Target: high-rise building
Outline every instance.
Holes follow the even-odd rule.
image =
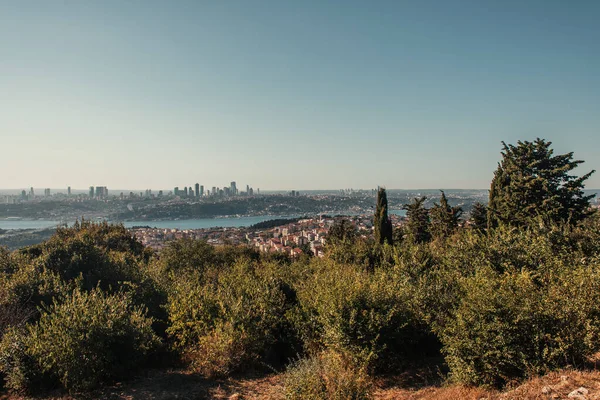
[[[176,187],[175,186],[173,194],[176,196],[179,196],[179,189],[180,188]]]
[[[51,195],[50,188],[46,188],[44,192],[45,197],[50,197]]]
[[[235,180],[230,183],[230,191],[231,195],[235,196],[237,193],[237,189]]]
[[[212,187],[212,188],[211,192],[214,197],[217,193],[217,189],[216,187]]]
[[[24,200],[28,199],[27,198],[27,192],[24,190],[22,190],[21,194],[21,198]]]
[[[99,186],[95,187],[95,197],[99,199],[107,198],[108,196],[108,190],[106,186]]]
[[[71,188],[72,187],[68,186],[67,190],[67,194],[70,198],[71,194]]]
[[[196,198],[200,197],[200,187],[199,183],[196,183],[195,186],[195,196]]]
[[[94,196],[94,188],[95,187],[91,186],[89,188],[89,197],[91,200]]]
[[[203,197],[204,195],[204,187],[202,184],[200,187],[200,197]]]
[[[188,187],[184,187],[184,196],[187,197],[188,197]]]
[[[33,187],[30,188],[30,192],[29,195],[30,193],[30,198],[32,198],[33,200],[34,196],[34,191]]]

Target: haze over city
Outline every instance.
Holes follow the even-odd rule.
[[[365,2],[279,2],[275,1],[183,2],[130,1],[78,2],[17,1],[0,3],[0,138],[1,188],[88,188],[91,184],[126,189],[166,189],[200,182],[208,186],[228,184],[232,180],[266,190],[357,188],[488,188],[500,154],[502,140],[511,143],[543,137],[551,141],[557,154],[572,151],[586,162],[577,174],[600,168],[598,158],[600,115],[600,55],[598,51],[600,3],[596,1],[413,2],[395,1]],[[600,174],[593,174],[586,186],[600,188]]]

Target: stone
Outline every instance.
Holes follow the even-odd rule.
[[[572,399],[583,400],[587,400],[586,395],[588,395],[589,391],[589,390],[584,387],[581,387],[577,389],[568,394],[568,398]]]

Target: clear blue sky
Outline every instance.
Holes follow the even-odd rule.
[[[223,186],[233,180],[264,189],[371,188],[381,184],[391,188],[487,188],[500,155],[501,141],[531,140],[539,136],[553,141],[556,152],[572,151],[587,162],[579,172],[600,168],[600,0],[486,1],[278,1],[229,0],[199,1],[39,1],[13,0],[0,3],[0,188],[85,186],[94,185],[131,189],[183,187],[198,182],[207,186]],[[587,182],[590,189],[600,187],[600,172]]]

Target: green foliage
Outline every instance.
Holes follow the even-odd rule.
[[[405,282],[384,269],[378,269],[373,274],[359,268],[326,262],[313,264],[314,270],[298,282],[299,313],[297,323],[297,327],[309,350],[330,349],[346,355],[357,363],[367,363],[379,369],[385,369],[404,361],[403,357],[410,351],[410,345],[417,341],[419,332],[415,329],[415,325],[410,307],[410,293],[405,286]]]
[[[171,295],[168,306],[170,325],[168,332],[173,342],[174,348],[180,351],[193,369],[208,376],[225,375],[245,367],[255,366],[257,361],[269,358],[275,350],[280,351],[292,338],[287,323],[286,315],[295,296],[276,271],[278,265],[260,265],[246,261],[237,263],[229,268],[212,271],[210,280],[201,280],[198,276],[188,275],[177,281]]]
[[[353,244],[356,238],[357,234],[356,229],[351,222],[346,219],[340,219],[336,220],[329,230],[327,240],[328,245]]]
[[[487,225],[487,215],[488,213],[487,206],[479,202],[478,202],[473,205],[470,214],[469,223],[470,221],[470,227],[480,232],[486,231]]]
[[[424,203],[427,199],[424,195],[424,197],[413,199],[412,203],[403,205],[403,209],[407,211],[407,220],[405,227],[408,238],[414,243],[424,243],[429,242],[431,238],[431,234],[429,210],[424,207]]]
[[[286,399],[295,400],[360,400],[372,398],[372,381],[368,374],[364,365],[357,365],[341,354],[331,351],[327,351],[315,356],[298,360],[289,367],[284,378],[284,393]]]
[[[441,190],[441,198],[439,204],[435,203],[433,208],[429,211],[430,217],[430,229],[433,238],[440,239],[445,239],[454,233],[458,227],[459,223],[459,219],[462,213],[462,208],[457,206],[451,207],[449,204],[444,192]]]
[[[579,366],[590,356],[600,349],[600,277],[597,265],[556,272],[553,280],[542,285],[532,272],[516,272],[500,274],[485,268],[462,282],[464,294],[458,307],[444,329],[440,333],[452,379],[468,384],[500,386],[515,379],[545,373],[551,370],[569,365]]]
[[[393,244],[393,230],[391,222],[388,216],[388,206],[386,190],[383,188],[379,188],[377,196],[376,208],[374,216],[374,232],[375,242],[381,244],[387,243],[388,244]]]
[[[553,155],[553,151],[550,147],[552,143],[538,138],[534,142],[518,141],[516,146],[503,143],[502,159],[494,175],[489,194],[488,215],[490,227],[500,224],[509,224],[513,226],[524,226],[534,224],[540,217],[543,221],[576,223],[590,216],[590,199],[595,196],[586,196],[583,191],[584,183],[594,171],[577,178],[569,173],[584,162],[580,160],[573,160],[573,152],[561,155]]]
[[[54,302],[44,313],[36,324],[30,325],[17,338],[15,332],[6,335],[0,347],[0,368],[7,376],[7,384],[12,390],[29,391],[36,389],[34,383],[43,381],[55,383],[70,391],[86,390],[96,387],[101,383],[130,375],[147,360],[149,355],[159,347],[160,341],[152,331],[151,320],[147,318],[141,308],[134,306],[129,296],[123,294],[107,295],[98,288],[88,292],[76,290],[70,295]]]

